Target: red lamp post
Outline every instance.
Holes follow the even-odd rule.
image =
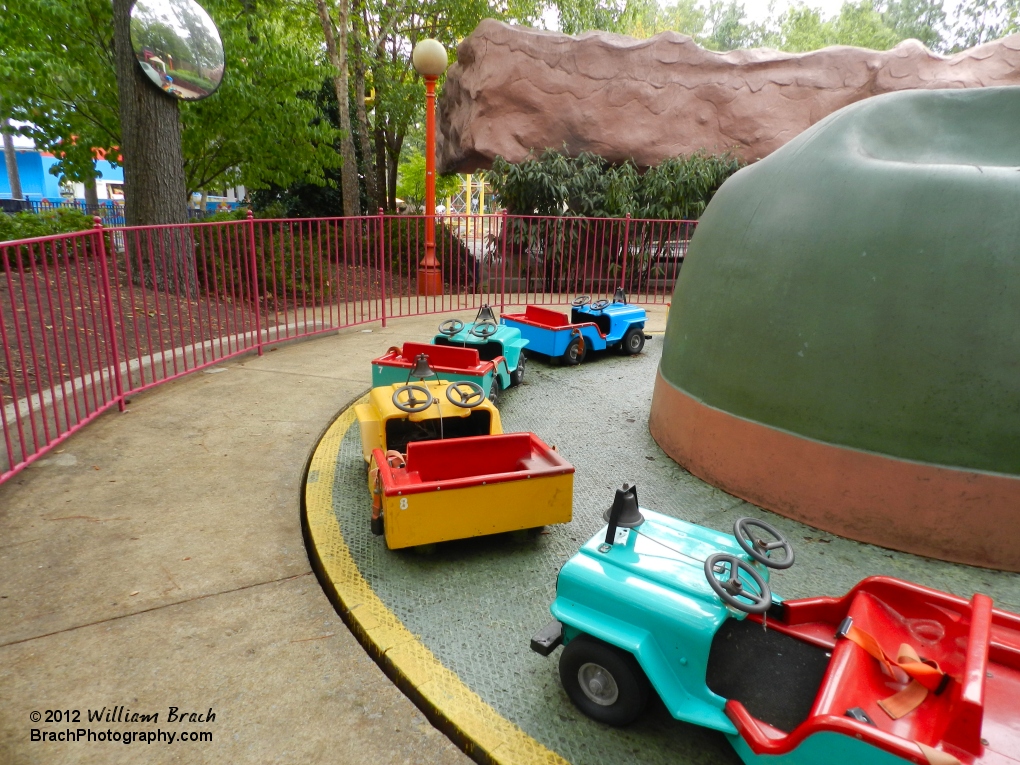
[[[424,77],[426,89],[426,151],[425,204],[425,255],[419,265],[417,282],[419,295],[442,295],[443,287],[441,266],[435,254],[435,87],[437,79],[445,72],[448,61],[446,51],[437,40],[427,39],[419,42],[413,49],[412,60],[415,69]]]

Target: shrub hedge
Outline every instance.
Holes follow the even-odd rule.
[[[73,208],[57,208],[36,213],[32,212],[24,212],[13,214],[0,213],[0,245],[4,242],[70,233],[91,229],[94,223],[92,217],[81,211]],[[8,250],[6,260],[11,268],[28,267],[39,261],[44,254],[52,263],[51,248],[28,245]],[[5,270],[5,258],[0,257],[0,271]]]
[[[676,220],[693,220],[698,218],[722,183],[742,166],[741,161],[728,153],[713,155],[701,152],[669,159],[642,172],[631,162],[613,166],[600,156],[585,152],[572,158],[548,148],[539,156],[513,165],[497,155],[486,177],[498,201],[510,214],[529,215],[593,217],[597,218],[630,216],[641,219]]]

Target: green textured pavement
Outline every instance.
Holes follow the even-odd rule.
[[[660,704],[654,702],[645,718],[622,731],[595,724],[575,710],[560,687],[557,670],[558,652],[545,659],[528,650],[529,637],[548,621],[557,570],[581,543],[603,526],[602,515],[622,482],[636,483],[642,506],[729,532],[735,519],[746,514],[767,519],[790,537],[797,550],[797,566],[773,574],[773,588],[785,597],[842,594],[863,577],[878,574],[895,576],[968,597],[976,590],[991,595],[999,607],[1020,611],[1020,576],[944,563],[840,539],[759,509],[710,486],[680,468],[661,452],[648,433],[647,423],[653,380],[662,347],[662,336],[654,336],[640,356],[600,355],[575,368],[550,366],[532,358],[524,385],[506,392],[499,403],[505,431],[533,430],[576,466],[573,521],[532,539],[509,535],[439,545],[432,554],[387,550],[382,538],[370,535],[368,519],[370,512],[358,429],[352,426],[342,442],[334,489],[334,507],[344,538],[360,570],[382,600],[422,642],[488,704],[535,739],[577,765],[614,765],[618,763],[735,763],[739,761],[721,735],[674,721]]]

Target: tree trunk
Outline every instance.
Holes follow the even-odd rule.
[[[379,200],[379,207],[389,210],[393,210],[395,206],[389,197],[387,183],[387,165],[384,132],[381,122],[381,116],[377,110],[376,117],[376,123],[374,131],[375,153],[375,171]]]
[[[9,119],[4,118],[0,128],[2,128],[5,159],[12,199],[19,200],[23,198],[16,156]]]
[[[86,212],[91,215],[97,215],[99,211],[99,204],[97,186],[94,176],[84,181],[84,196]]]
[[[399,160],[405,135],[400,132],[392,136],[386,136],[386,146],[388,158],[388,182],[390,194],[395,206],[397,181]]]
[[[387,154],[387,176],[388,192],[394,208],[397,208],[397,199],[396,192],[398,180],[398,160]]]
[[[120,151],[123,158],[125,207],[125,221],[128,226],[187,223],[186,188],[177,99],[160,91],[142,72],[136,60],[130,41],[130,10],[133,0],[113,0],[114,32],[121,129]],[[171,288],[191,296],[198,291],[193,242],[188,230],[176,229],[146,234],[137,239],[141,251],[131,254],[135,263],[145,274],[142,280],[161,288]],[[129,253],[136,244],[136,237],[128,234]]]
[[[360,215],[360,191],[357,172],[357,166],[350,119],[349,78],[346,54],[349,19],[349,9],[348,0],[340,0],[339,24],[340,36],[339,50],[334,33],[334,29],[325,0],[315,0],[324,34],[328,57],[336,72],[333,77],[337,97],[340,127],[343,134],[341,141],[341,181],[343,200],[343,214],[347,217],[355,217]]]
[[[356,1],[351,18],[352,28],[351,32],[353,44],[356,106],[356,113],[359,125],[359,135],[362,155],[363,175],[365,179],[366,193],[369,200],[377,203],[378,197],[375,174],[372,167],[372,151],[371,130],[368,120],[365,99],[365,66],[361,39],[360,10],[360,2]],[[366,214],[374,212],[366,209]]]

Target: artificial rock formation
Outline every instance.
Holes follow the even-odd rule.
[[[615,162],[631,159],[640,166],[652,166],[667,158],[701,149],[715,152],[730,149],[747,161],[763,158],[835,110],[871,96],[907,89],[965,88],[1020,84],[1020,35],[1014,35],[943,59],[911,39],[886,52],[839,46],[799,55],[760,48],[719,53],[702,49],[688,36],[667,32],[643,41],[597,31],[576,37],[485,20],[458,46],[457,63],[450,68],[440,102],[439,166],[442,172],[468,172],[488,167],[496,154],[515,162],[547,147],[575,153],[588,150]]]

